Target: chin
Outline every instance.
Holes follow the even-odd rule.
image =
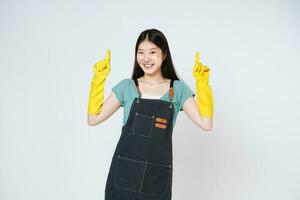
[[[148,69],[142,68],[143,72],[148,75],[153,75],[155,74],[160,70],[156,68],[152,69]]]
[[[153,75],[157,73],[157,70],[151,70],[153,71],[148,70],[144,70],[144,73],[148,75]]]

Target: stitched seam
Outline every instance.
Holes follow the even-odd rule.
[[[135,116],[134,122],[132,128],[131,134],[134,135],[136,135],[149,138],[151,137],[152,130],[153,128],[154,116],[150,116],[141,114],[140,113],[136,113]],[[150,125],[149,136],[140,134],[137,132],[135,132],[135,127],[136,121],[138,114],[141,117],[150,119],[151,120],[152,120]]]
[[[171,164],[169,165],[162,164],[150,162],[147,163],[150,165],[161,167],[170,168],[171,166]]]
[[[119,156],[120,159],[127,160],[140,163],[145,163],[145,161],[134,159],[122,156]]]
[[[147,194],[148,194],[161,197],[162,196],[167,192],[167,189],[169,185],[171,172],[171,170],[170,172],[171,168],[169,168],[168,171],[167,183],[165,184],[165,188],[163,192],[159,194],[155,193],[146,192],[142,192],[140,193]],[[148,163],[149,165],[149,162]]]
[[[127,191],[135,192],[139,193],[152,195],[157,196],[161,196],[165,194],[169,185],[171,172],[171,165],[165,165],[151,162],[138,160],[129,158],[122,156],[118,155],[118,159],[117,160],[115,172],[114,179],[114,184],[116,188]],[[139,191],[135,190],[127,189],[129,188],[120,187],[116,182],[116,176],[118,168],[119,159],[127,160],[140,163],[148,163],[146,164],[145,165],[143,177],[141,183],[140,189]],[[163,167],[168,167],[168,173],[167,184],[166,184],[164,192],[160,194],[153,193],[147,192],[143,192],[141,191],[142,185],[144,178],[146,170],[146,165],[148,164]]]
[[[118,185],[116,180],[117,176],[115,175],[117,175],[118,167],[119,159],[123,159],[137,162],[141,162],[145,163],[142,161],[140,161],[132,159],[122,157],[119,155],[118,155],[116,167],[115,171],[114,180],[114,184],[116,188],[123,190],[134,192],[140,192],[136,190],[127,189],[129,188],[122,187]]]
[[[139,192],[141,192],[141,190],[143,183],[146,170],[147,164],[147,159],[146,161],[145,166],[143,174],[141,183],[140,187]]]

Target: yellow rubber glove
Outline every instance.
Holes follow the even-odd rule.
[[[110,50],[108,49],[106,53],[106,58],[94,64],[94,77],[91,83],[89,98],[88,107],[88,114],[91,115],[98,115],[101,111],[102,106],[104,98],[104,89],[105,81],[110,72],[111,69],[110,64]]]
[[[196,95],[197,103],[201,116],[204,117],[212,118],[214,113],[214,102],[213,97],[212,90],[208,82],[209,82],[209,75],[210,69],[199,61],[199,53],[197,50],[195,58],[195,65],[193,69],[193,75],[196,81]]]

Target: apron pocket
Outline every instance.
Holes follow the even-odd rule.
[[[145,115],[138,113],[136,113],[135,116],[132,129],[132,135],[136,135],[145,137],[149,137],[150,138],[151,136],[153,125],[154,120],[154,116]]]
[[[123,157],[119,155],[117,159],[116,169],[115,174],[114,180],[115,182],[115,186],[120,189],[137,192],[141,189],[140,188],[142,181],[144,173],[145,166],[145,162],[125,157]]]
[[[142,188],[142,192],[145,193],[155,195],[163,195],[167,190],[171,173],[171,165],[166,165],[158,164],[150,162],[147,162],[146,171],[144,177]]]

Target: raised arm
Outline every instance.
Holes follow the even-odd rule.
[[[109,74],[111,69],[110,64],[110,50],[108,49],[107,51],[106,58],[102,60],[97,62],[94,66],[94,76],[91,83],[88,106],[88,125],[92,126],[96,125],[105,120],[115,112],[120,106],[120,104],[117,99],[113,92],[111,93],[104,103],[103,104],[104,96],[104,87],[106,79]]]
[[[121,106],[117,98],[114,93],[115,92],[111,92],[107,99],[106,99],[102,105],[100,114],[96,115],[88,115],[88,125],[90,126],[94,126],[106,120],[107,119],[117,111],[120,107]]]
[[[198,109],[197,103],[193,97],[189,97],[184,103],[182,108],[185,113],[192,121],[195,124],[203,130],[207,131],[211,131],[213,127],[213,119],[208,117],[204,117],[200,115],[200,113]]]
[[[213,124],[214,102],[213,97],[212,90],[209,84],[209,73],[210,69],[199,61],[199,52],[197,52],[195,59],[195,65],[193,69],[193,75],[196,81],[196,101],[191,97],[187,99],[183,106],[183,110],[194,123],[198,126],[204,130],[208,131],[212,130]]]

